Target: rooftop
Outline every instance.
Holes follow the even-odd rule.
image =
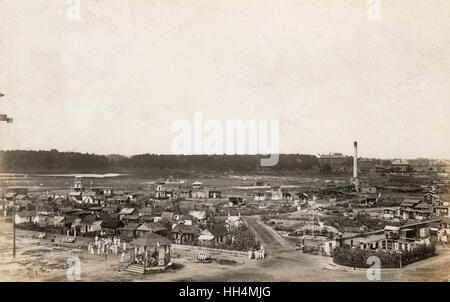
[[[131,245],[137,246],[154,247],[155,247],[159,244],[160,245],[170,245],[170,240],[166,238],[151,232],[131,242]]]

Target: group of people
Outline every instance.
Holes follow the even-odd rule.
[[[88,252],[91,254],[105,255],[105,260],[107,256],[107,254],[118,254],[121,248],[122,256],[126,252],[127,246],[125,241],[121,242],[121,238],[114,236],[115,237],[100,238],[97,236],[95,236],[94,243],[88,243]]]
[[[256,250],[254,251],[250,250],[248,253],[248,258],[250,259],[254,258],[258,260],[259,259],[264,259],[265,257],[265,251],[263,246],[261,244],[260,250]]]

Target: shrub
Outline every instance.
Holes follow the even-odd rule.
[[[435,245],[431,244],[430,246],[422,245],[415,248],[410,251],[406,251],[402,253],[378,251],[363,250],[358,248],[354,248],[346,246],[344,247],[338,247],[333,250],[333,261],[338,264],[346,266],[365,268],[372,266],[372,264],[367,264],[367,259],[372,256],[375,256],[379,258],[381,263],[381,268],[400,268],[400,255],[401,257],[401,262],[402,266],[421,260],[422,260],[435,255]]]

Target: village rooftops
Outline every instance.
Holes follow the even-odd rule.
[[[5,197],[5,198],[10,199],[8,198],[12,198],[17,195],[17,194],[13,192],[10,192],[6,194]]]
[[[103,220],[101,224],[101,227],[104,228],[114,229],[123,228],[124,226],[124,225],[120,220],[111,218],[112,219]]]
[[[166,219],[170,220],[174,218],[173,217],[175,213],[173,212],[172,212],[165,211],[161,212],[161,217],[162,219]]]
[[[121,230],[128,231],[135,231],[139,226],[139,224],[137,223],[130,223],[126,224],[122,229],[121,227]]]
[[[145,207],[138,210],[138,212],[139,214],[144,215],[148,214],[152,214],[152,208],[148,207]]]
[[[133,214],[129,215],[124,215],[122,219],[125,220],[137,220],[139,219],[139,215],[137,214]]]
[[[64,208],[60,208],[58,211],[62,213],[73,213],[82,211],[80,209],[76,209],[68,207]]]
[[[183,233],[186,234],[194,234],[196,232],[197,228],[196,226],[192,225],[184,225],[180,224],[182,225],[177,225],[172,231],[172,233],[177,232]]]
[[[85,196],[89,196],[94,197],[97,195],[96,192],[92,191],[88,191],[81,193]]]
[[[188,214],[183,214],[181,218],[181,219],[186,220],[193,220],[194,218],[192,215]]]
[[[437,218],[435,217],[430,218],[430,219],[422,221],[411,220],[407,220],[405,224],[397,227],[401,230],[403,230],[409,228],[423,225],[427,225],[431,224],[435,222],[441,222],[442,218],[441,217]],[[374,235],[382,233],[384,234],[385,230],[383,229],[382,229],[374,231],[368,232],[361,234],[352,233],[348,234],[344,234],[341,239],[342,240],[352,239],[357,238],[366,237],[370,235]]]
[[[17,215],[21,218],[25,218],[32,217],[36,215],[36,211],[22,211],[20,212],[16,212],[16,216]]]
[[[422,201],[421,199],[413,199],[410,198],[406,199],[402,202],[400,206],[405,207],[410,207],[416,205]]]
[[[373,235],[369,235],[365,237],[356,238],[353,242],[353,245],[357,245],[363,243],[369,243],[381,240],[386,239],[386,236],[383,234],[375,234]]]
[[[103,207],[99,206],[95,206],[97,207],[90,207],[89,210],[94,211],[102,211],[103,209]]]
[[[128,215],[133,213],[135,209],[136,208],[124,208],[118,213],[121,215]]]
[[[143,216],[139,216],[139,220],[142,221],[146,221],[150,222],[154,220],[156,216],[157,217],[159,216],[147,215],[141,215]]]
[[[111,206],[107,207],[104,207],[102,210],[102,211],[107,212],[116,212],[120,209],[116,206]]]
[[[421,202],[422,203],[419,203],[413,208],[418,209],[430,209],[431,207],[431,205]]]
[[[82,221],[81,220],[79,217],[75,216],[69,216],[65,218],[65,222],[66,224],[70,224],[75,223],[78,219],[78,221]]]
[[[95,221],[99,221],[100,219],[96,215],[90,214],[83,218],[82,223],[88,225],[92,225]]]
[[[157,223],[148,223],[140,225],[137,229],[139,231],[143,231],[158,232],[167,230],[167,228],[162,225],[161,224],[156,222]]]
[[[382,209],[384,210],[382,211],[396,211],[400,208],[398,207],[387,207]]]

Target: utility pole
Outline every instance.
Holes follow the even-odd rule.
[[[15,258],[16,254],[16,233],[15,229],[16,229],[15,225],[15,221],[16,205],[15,201],[16,199],[14,195],[13,200],[13,214],[12,218],[13,230],[13,258]]]

